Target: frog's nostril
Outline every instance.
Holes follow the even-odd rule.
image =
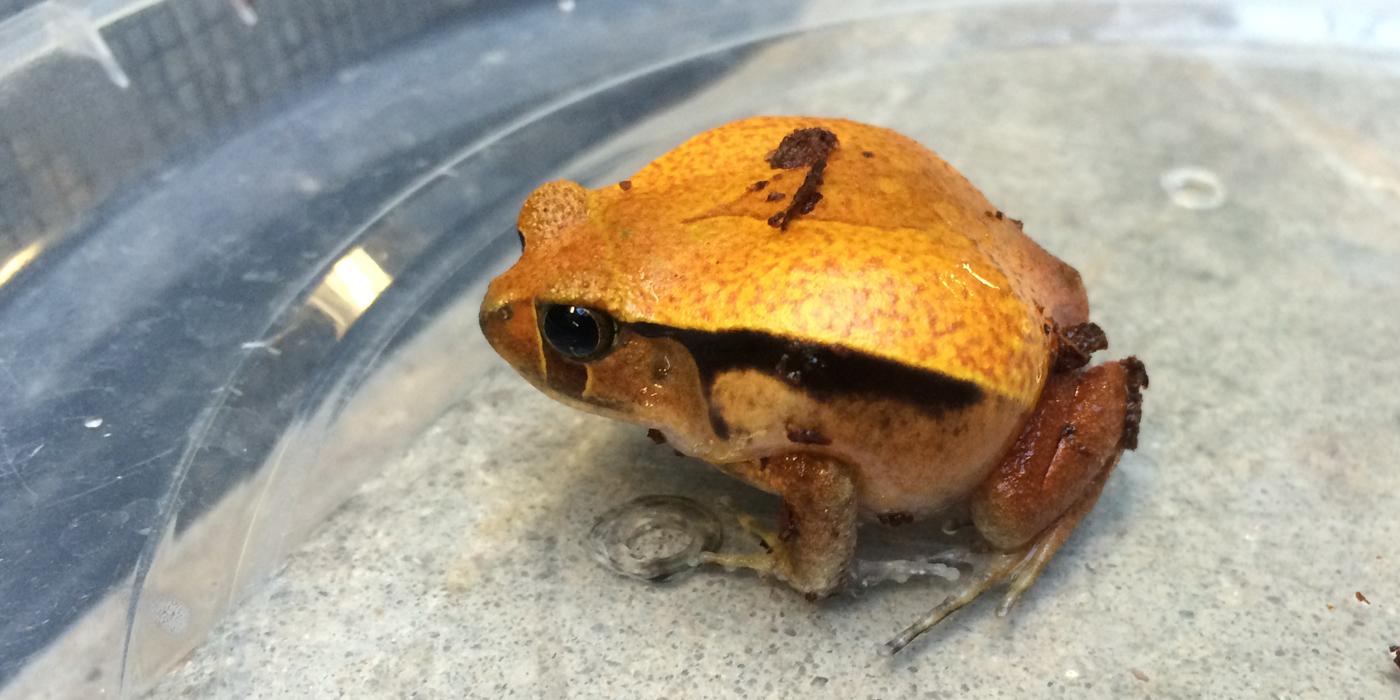
[[[479,313],[479,324],[484,331],[510,320],[514,314],[510,304],[507,303],[495,308],[489,308],[484,306]]]
[[[508,322],[515,316],[511,304],[507,303],[493,308],[484,305],[478,314],[478,321],[481,332],[494,347],[498,347],[498,343],[503,341],[509,333],[509,327]]]

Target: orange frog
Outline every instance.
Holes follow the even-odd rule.
[[[1091,322],[1079,273],[1034,243],[951,166],[917,143],[890,130],[839,119],[765,117],[746,119],[700,134],[619,184],[592,191],[572,182],[547,182],[528,197],[518,218],[524,253],[514,266],[490,283],[479,320],[488,342],[528,381],[565,404],[657,429],[676,449],[781,498],[777,532],[768,532],[749,516],[740,520],[767,545],[765,554],[708,554],[708,562],[771,574],[811,598],[831,594],[848,580],[861,518],[899,523],[963,508],[994,555],[971,581],[887,645],[893,652],[994,585],[1008,585],[1003,611],[1033,582],[1093,505],[1122,450],[1135,448],[1147,374],[1136,358],[1089,366],[1090,354],[1107,346],[1103,332]]]

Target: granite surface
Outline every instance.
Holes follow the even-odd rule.
[[[1393,66],[1343,52],[1074,44],[923,57],[914,48],[950,29],[934,20],[869,25],[777,43],[714,87],[599,148],[627,162],[597,172],[619,178],[686,133],[747,112],[833,113],[897,127],[942,152],[1042,243],[1081,270],[1113,356],[1138,354],[1152,373],[1139,451],[1126,455],[1097,507],[1015,612],[997,619],[992,599],[977,602],[891,660],[877,646],[943,597],[942,583],[922,580],[816,604],[750,575],[705,571],[664,586],[618,578],[591,560],[584,541],[595,516],[635,495],[680,494],[767,512],[773,501],[647,440],[642,431],[557,406],[498,365],[398,463],[369,485],[149,697],[794,697],[1392,697],[1400,695],[1400,673],[1385,651],[1400,640],[1400,358],[1400,81]],[[800,65],[814,77],[787,90],[759,90]],[[871,527],[868,540],[925,532]]]

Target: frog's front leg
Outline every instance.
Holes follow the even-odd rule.
[[[793,453],[737,464],[725,465],[725,470],[755,485],[778,494],[782,500],[778,515],[778,532],[768,533],[751,518],[741,516],[740,524],[760,538],[770,551],[766,554],[708,554],[705,561],[730,568],[747,568],[782,579],[798,591],[812,598],[829,595],[843,584],[855,551],[857,520],[857,493],[849,468],[838,460],[806,453]]]
[[[1147,374],[1139,360],[1133,358],[1051,376],[1035,409],[1009,453],[978,490],[971,501],[972,517],[980,535],[999,552],[961,589],[886,645],[887,651],[894,652],[991,587],[1004,583],[1009,587],[999,612],[1004,614],[1037,577],[1095,503],[1122,450],[1135,448],[1142,390],[1147,384]]]

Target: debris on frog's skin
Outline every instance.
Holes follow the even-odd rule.
[[[722,544],[723,532],[719,521],[712,512],[693,500],[677,496],[654,495],[638,498],[611,509],[599,517],[589,534],[589,544],[596,561],[615,573],[655,583],[665,582],[692,570],[700,563],[704,553],[717,551]]]

